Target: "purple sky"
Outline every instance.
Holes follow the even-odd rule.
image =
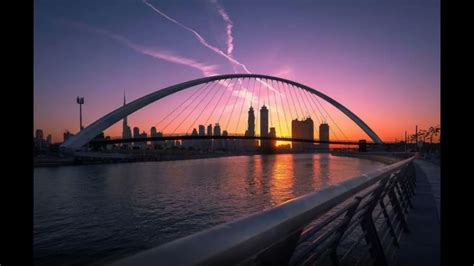
[[[423,129],[440,123],[440,20],[439,1],[422,0],[374,1],[325,0],[319,1],[166,1],[149,0],[148,4],[138,0],[69,1],[37,0],[35,4],[34,71],[34,125],[53,135],[53,142],[62,141],[62,133],[67,129],[75,133],[78,129],[78,107],[75,101],[77,96],[84,96],[83,119],[85,126],[121,105],[124,89],[129,101],[168,86],[206,75],[232,73],[246,73],[242,67],[231,63],[229,59],[211,49],[218,49],[245,66],[253,73],[274,75],[291,79],[322,91],[346,106],[359,116],[385,140],[403,139],[405,130],[414,131],[415,123]],[[153,106],[145,108],[130,116],[128,123],[146,131],[159,120],[155,114],[167,110],[158,102]],[[350,138],[361,137],[356,128],[334,114],[346,128]],[[185,26],[187,29],[167,19],[156,11],[150,5]],[[120,135],[121,131],[119,124],[108,131],[109,135]],[[209,46],[200,42],[189,28],[196,30]],[[179,102],[185,94],[168,101]]]

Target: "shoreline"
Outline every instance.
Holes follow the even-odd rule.
[[[81,165],[113,164],[122,163],[145,162],[175,161],[186,160],[216,158],[238,156],[270,155],[285,154],[300,154],[317,153],[315,152],[309,151],[307,152],[282,152],[270,153],[248,152],[225,153],[191,154],[184,155],[182,154],[157,154],[149,156],[141,157],[117,158],[104,158],[86,159],[86,157],[82,158],[66,158],[52,157],[40,159],[38,158],[34,158],[33,168],[48,167],[70,166]],[[329,153],[321,153],[325,155]]]
[[[366,152],[362,153],[354,151],[355,152],[343,151],[334,151],[327,153],[323,153],[311,151],[304,152],[280,152],[270,153],[248,152],[222,153],[182,154],[153,154],[146,156],[130,156],[130,154],[125,154],[129,157],[116,158],[112,157],[106,158],[107,153],[103,153],[104,157],[93,157],[94,153],[91,153],[91,157],[76,157],[64,158],[56,157],[34,158],[33,167],[36,168],[49,167],[72,166],[106,164],[128,163],[139,162],[151,162],[170,161],[189,160],[227,157],[238,156],[270,155],[285,154],[329,154],[336,156],[354,157],[381,162],[386,164],[390,164],[407,157],[407,153],[373,152]]]

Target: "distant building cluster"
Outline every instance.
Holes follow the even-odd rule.
[[[285,144],[277,146],[277,140],[267,139],[262,140],[244,139],[184,139],[180,141],[175,140],[169,141],[133,142],[126,144],[122,144],[122,148],[129,149],[165,149],[175,147],[179,147],[187,149],[207,151],[255,151],[272,152],[276,150],[310,151],[316,149],[322,151],[329,151],[329,143],[324,143],[316,146],[312,141],[314,140],[314,122],[309,116],[301,121],[297,119],[292,120],[291,129],[291,137],[297,139],[310,141],[306,142],[294,142],[291,144]],[[218,123],[205,125],[200,124],[197,128],[193,128],[192,133],[185,136],[228,136],[227,130],[222,130],[221,125]],[[260,131],[262,137],[275,138],[277,134],[275,127],[269,127],[269,109],[264,104],[260,110]],[[123,120],[122,138],[126,139],[135,138],[133,139],[147,138],[147,134],[144,130],[141,134],[138,127],[133,127],[133,135],[128,125],[127,116]],[[251,137],[256,136],[255,112],[253,106],[248,109],[247,126],[244,136]],[[329,142],[329,125],[323,122],[319,127],[319,134],[320,140]],[[163,137],[163,133],[158,131],[153,126],[150,131],[150,137]]]
[[[33,139],[34,145],[34,150],[36,154],[43,154],[47,153],[50,149],[52,145],[52,138],[51,134],[48,134],[45,139],[45,137],[42,129],[37,129],[35,133],[35,135]]]
[[[315,150],[324,151],[329,151],[329,143],[314,144],[314,122],[309,116],[301,120],[295,119],[291,121],[291,139],[308,140],[308,142],[291,142],[291,144],[284,144],[277,146],[277,140],[271,139],[256,140],[252,139],[195,139],[169,140],[133,141],[139,139],[145,139],[149,137],[164,137],[163,132],[157,131],[156,127],[151,127],[149,136],[145,131],[140,132],[138,127],[131,128],[128,124],[127,116],[124,116],[122,126],[122,139],[131,139],[131,142],[114,145],[109,145],[97,144],[92,148],[107,149],[164,149],[181,148],[193,150],[210,151],[244,151],[253,152],[259,150],[263,152],[272,152],[277,150],[302,152]],[[229,136],[228,130],[222,130],[221,125],[218,123],[205,125],[201,124],[194,128],[189,136]],[[267,106],[263,105],[260,109],[260,137],[276,138],[278,135],[275,127],[269,127],[269,110]],[[247,126],[244,136],[251,137],[256,137],[255,111],[252,106],[248,109]],[[51,134],[44,138],[42,129],[37,129],[34,141],[36,150],[46,149],[51,143]],[[329,142],[329,125],[324,122],[319,125],[319,140],[325,142]],[[63,140],[66,141],[74,135],[68,131],[63,134]],[[105,137],[103,132],[93,139],[110,139],[110,136]],[[123,106],[126,104],[126,99],[124,94]]]

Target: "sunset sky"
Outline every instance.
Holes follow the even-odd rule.
[[[75,133],[79,130],[79,113],[76,96],[84,97],[83,120],[85,126],[122,105],[124,90],[128,102],[150,93],[178,83],[205,76],[238,72],[272,75],[293,80],[323,92],[347,107],[361,118],[385,141],[402,140],[406,129],[412,135],[416,124],[421,129],[440,124],[440,17],[439,0],[381,0],[260,1],[202,0],[198,1],[120,0],[70,1],[60,0],[35,0],[34,35],[34,128],[43,129],[45,135],[52,134],[53,142],[60,142],[65,129]],[[162,116],[190,96],[190,89],[159,101],[129,116],[128,121],[131,127],[137,126],[147,132],[160,121]],[[368,138],[361,130],[334,108],[324,104],[348,139]],[[236,97],[236,101],[242,100],[244,117],[238,128],[241,133],[245,130],[246,112],[250,103]],[[106,135],[121,136],[120,123],[107,130]],[[217,114],[227,109],[223,104],[219,104]],[[276,118],[272,124],[279,131]],[[210,122],[215,123],[218,119],[211,117]]]

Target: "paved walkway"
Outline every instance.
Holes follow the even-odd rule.
[[[438,219],[440,219],[440,169],[439,165],[437,165],[428,161],[420,160],[416,160],[415,162],[418,167],[424,172],[427,178],[428,182],[431,186],[431,191],[434,197],[436,204],[438,215]]]
[[[414,207],[408,214],[407,221],[411,233],[404,234],[400,242],[400,247],[397,252],[395,258],[394,265],[405,265],[409,266],[414,265],[434,265],[432,266],[440,265],[440,215],[440,169],[438,165],[425,161],[415,160],[416,182],[415,196],[411,199]]]

